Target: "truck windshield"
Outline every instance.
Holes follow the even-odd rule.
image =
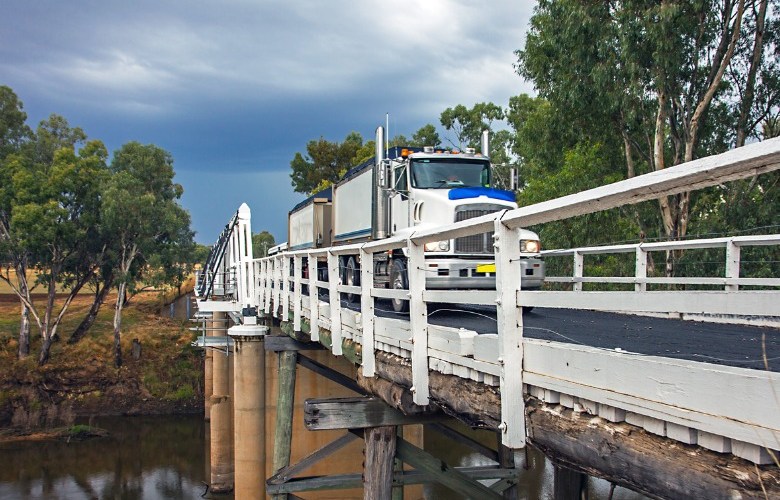
[[[490,187],[490,175],[489,162],[482,160],[475,160],[463,158],[432,158],[430,159],[417,159],[412,161],[411,170],[411,176],[412,186],[416,188],[442,188],[449,189],[459,187]]]

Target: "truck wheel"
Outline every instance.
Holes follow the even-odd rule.
[[[392,288],[396,290],[409,290],[406,261],[401,259],[393,259],[390,277],[390,283]],[[394,311],[400,313],[409,312],[409,301],[400,299],[391,299],[392,305]]]
[[[360,286],[360,267],[356,263],[354,257],[349,257],[346,265],[345,274],[345,284],[349,286]],[[358,294],[346,293],[346,302],[351,303],[355,302],[358,297]]]

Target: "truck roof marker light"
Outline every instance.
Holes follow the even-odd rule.
[[[410,152],[408,149],[404,148],[401,151],[401,156],[404,158],[408,157],[410,153]]]

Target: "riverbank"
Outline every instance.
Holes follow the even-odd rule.
[[[12,428],[27,431],[72,425],[76,418],[118,415],[152,415],[197,413],[203,410],[203,383],[202,352],[189,346],[197,334],[187,329],[192,324],[181,320],[164,317],[161,313],[177,294],[152,291],[137,294],[123,310],[122,345],[124,365],[117,369],[113,364],[113,304],[116,298],[109,296],[88,334],[74,346],[64,342],[90,307],[92,297],[88,294],[79,295],[72,304],[60,330],[61,340],[52,347],[50,363],[40,368],[37,364],[39,337],[33,324],[31,355],[22,361],[16,359],[19,318],[19,302],[6,294],[0,301],[0,428]]]

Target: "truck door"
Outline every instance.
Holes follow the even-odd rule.
[[[397,193],[391,200],[391,232],[395,233],[400,230],[409,227],[410,215],[409,191],[408,174],[406,164],[395,168],[393,177],[394,181],[394,188]]]

